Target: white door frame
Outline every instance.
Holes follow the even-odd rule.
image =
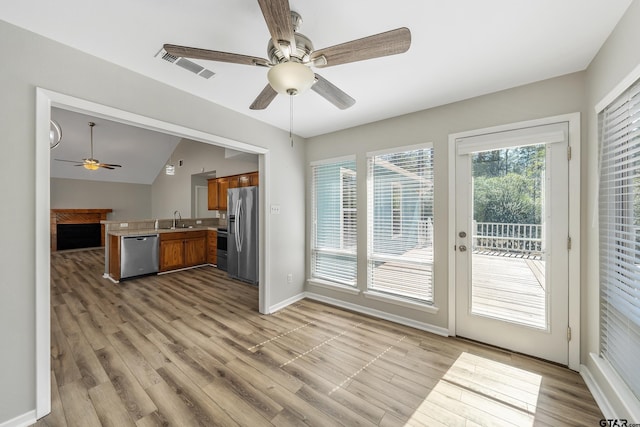
[[[448,144],[449,195],[448,206],[449,213],[448,236],[448,271],[449,275],[448,286],[448,331],[451,336],[456,336],[456,285],[455,229],[456,223],[453,217],[456,207],[455,189],[456,185],[456,156],[455,143],[456,139],[491,133],[514,130],[522,128],[551,124],[561,122],[567,122],[569,126],[568,140],[571,151],[571,159],[569,163],[569,233],[572,245],[569,254],[569,264],[568,268],[569,282],[569,325],[571,332],[571,339],[569,343],[568,367],[573,370],[578,371],[580,367],[580,147],[581,143],[580,120],[580,112],[568,114],[468,131],[449,135]]]

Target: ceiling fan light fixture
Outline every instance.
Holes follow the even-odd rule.
[[[94,171],[99,169],[99,165],[98,164],[95,160],[89,159],[85,159],[84,164],[83,162],[83,167],[86,169]]]
[[[311,88],[315,81],[315,74],[309,67],[301,63],[289,61],[274,65],[269,71],[267,76],[269,83],[274,90],[280,94],[297,95]]]

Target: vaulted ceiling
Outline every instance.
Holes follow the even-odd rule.
[[[55,178],[80,179],[86,180],[144,184],[152,184],[159,173],[163,172],[165,165],[181,139],[177,137],[104,119],[57,108],[52,108],[51,116],[62,129],[62,138],[60,144],[50,151],[50,177]],[[112,170],[105,169],[89,170],[75,164],[81,164],[83,159],[90,157],[91,143],[89,122],[95,123],[93,131],[93,157],[103,163],[118,164],[123,167]]]
[[[398,0],[393,2],[377,0],[330,0],[316,1],[290,0],[291,9],[302,15],[303,22],[299,31],[311,39],[316,49],[322,48],[400,27],[411,29],[412,41],[409,51],[403,54],[325,68],[319,73],[355,99],[356,105],[341,111],[311,90],[294,97],[294,132],[306,138],[585,69],[626,10],[632,0]],[[192,61],[214,72],[215,76],[206,79],[156,56],[165,42],[266,58],[269,33],[259,6],[256,0],[114,0],[99,2],[72,0],[12,0],[4,3],[0,16],[4,20],[275,126],[288,130],[290,106],[288,96],[279,95],[265,111],[251,111],[249,106],[267,83],[267,68],[199,60]]]

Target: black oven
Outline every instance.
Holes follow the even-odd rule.
[[[227,238],[228,236],[227,229],[222,228],[218,228],[217,237],[217,266],[219,270],[227,271]]]

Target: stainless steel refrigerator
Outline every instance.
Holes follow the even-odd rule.
[[[258,188],[254,186],[229,189],[227,194],[228,204],[228,241],[227,245],[228,273],[230,277],[254,284],[258,284]]]

